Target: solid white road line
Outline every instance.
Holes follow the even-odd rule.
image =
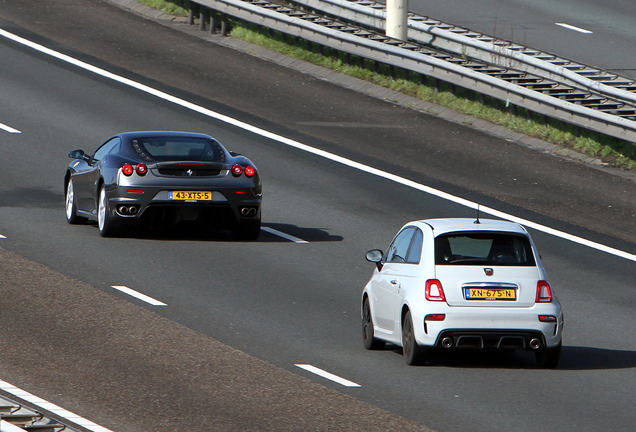
[[[4,124],[0,123],[0,129],[4,130],[10,133],[16,134],[20,134],[22,132],[18,130]]]
[[[584,29],[578,27],[563,23],[555,23],[556,25],[572,30],[582,33],[587,34],[591,34],[594,32]]]
[[[267,131],[200,106],[128,79],[109,72],[50,49],[0,29],[0,35],[21,44],[104,77],[110,79],[207,116],[261,136],[295,148],[397,183],[455,203],[463,206],[477,210],[478,203],[467,200],[410,180],[360,163],[301,143]],[[480,207],[480,211],[504,219],[519,223],[540,231],[604,252],[636,262],[636,255],[632,254],[576,236],[486,207]]]
[[[347,387],[362,387],[358,384],[340,377],[308,364],[296,364],[295,366],[299,367],[317,375],[335,382]]]
[[[261,231],[265,231],[275,235],[286,239],[296,243],[303,244],[308,244],[309,242],[293,236],[274,229],[273,228],[265,227],[261,227]]]
[[[118,290],[138,299],[148,303],[154,306],[168,306],[164,303],[146,295],[138,292],[132,289],[125,286],[112,286],[112,288]]]
[[[52,413],[56,416],[62,419],[80,426],[94,432],[112,432],[112,431],[93,422],[77,415],[45,400],[18,388],[11,384],[0,380],[0,389],[4,391],[28,402],[44,410]]]

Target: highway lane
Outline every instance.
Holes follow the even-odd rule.
[[[169,304],[158,313],[294,372],[296,363],[311,363],[362,384],[362,388],[340,390],[441,430],[515,430],[535,430],[532,421],[536,411],[550,411],[546,420],[557,430],[581,430],[582,420],[592,431],[609,422],[616,430],[627,430],[630,390],[624,385],[633,366],[633,342],[626,340],[624,328],[628,328],[633,264],[539,234],[537,238],[550,273],[568,313],[568,339],[563,371],[537,371],[530,355],[495,361],[495,368],[483,358],[451,359],[429,368],[406,368],[396,352],[367,353],[360,346],[357,313],[359,291],[371,272],[371,265],[363,262],[363,252],[372,247],[384,247],[402,222],[418,217],[471,216],[473,211],[270,142],[119,87],[30,55],[5,64],[21,65],[19,70],[5,74],[20,97],[22,112],[5,109],[8,124],[24,129],[19,141],[12,135],[3,142],[10,157],[2,168],[10,169],[5,191],[13,189],[18,160],[41,146],[48,159],[65,165],[68,143],[98,142],[105,139],[100,124],[126,129],[140,124],[148,128],[158,125],[209,131],[226,143],[234,142],[257,162],[267,181],[266,224],[310,241],[305,245],[294,244],[266,234],[257,244],[234,243],[221,237],[200,241],[186,237],[101,240],[93,227],[69,227],[63,219],[60,188],[52,187],[60,174],[54,168],[39,164],[38,176],[28,177],[29,188],[40,193],[29,203],[19,202],[16,194],[8,207],[4,193],[0,232],[8,236],[0,245],[112,293],[110,286],[123,283]],[[75,110],[60,102],[60,95],[73,88],[84,90],[72,94]],[[58,125],[74,124],[78,115],[83,120],[75,137]],[[47,106],[52,106],[61,123],[49,122]],[[615,286],[615,294],[599,293],[596,286]],[[411,170],[406,174],[421,182],[429,178]],[[520,390],[519,382],[532,382],[534,387]],[[3,51],[3,58],[12,59],[12,51]],[[94,265],[99,257],[108,258],[102,265]],[[599,327],[593,334],[584,329]],[[497,202],[484,196],[489,205]],[[277,164],[283,158],[285,170]]]
[[[408,9],[420,14],[500,38],[509,40],[609,71],[636,79],[636,64],[631,54],[636,38],[632,17],[636,14],[635,3],[625,0],[612,0],[601,2],[581,0],[567,0],[556,3],[546,0],[496,0],[488,1],[468,0],[454,1],[434,0],[430,1],[410,0]],[[556,23],[570,25],[576,29],[560,26]]]

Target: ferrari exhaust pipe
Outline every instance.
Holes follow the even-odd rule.
[[[451,348],[453,344],[453,339],[450,337],[446,337],[444,338],[443,338],[441,343],[442,347],[447,348]]]
[[[122,205],[118,207],[118,212],[123,215],[129,214],[128,213],[128,208],[125,206]]]
[[[244,216],[248,216],[250,211],[250,209],[246,207],[244,207],[240,209],[241,214]]]
[[[138,212],[138,208],[135,206],[130,206],[128,210],[128,212],[130,215],[134,215]]]
[[[250,208],[249,211],[249,216],[255,216],[257,213],[257,209],[255,208]]]
[[[529,343],[531,349],[535,350],[541,347],[541,342],[539,339],[535,338],[532,338]]]

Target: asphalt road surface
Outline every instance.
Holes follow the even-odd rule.
[[[467,353],[444,357],[425,367],[406,367],[398,348],[369,353],[361,346],[359,296],[373,269],[363,256],[370,248],[385,248],[399,227],[409,220],[434,217],[475,217],[474,209],[289,145],[97,75],[1,37],[0,42],[0,123],[22,133],[0,132],[0,255],[0,378],[114,431],[317,430],[558,431],[632,430],[636,415],[632,407],[636,385],[635,308],[636,262],[536,230],[531,230],[566,314],[563,358],[558,370],[539,370],[530,352],[497,357]],[[380,101],[184,34],[97,0],[0,1],[0,28],[200,106],[293,140],[515,216],[633,254],[636,204],[634,182],[607,172],[531,150],[470,128]],[[78,148],[91,151],[117,131],[171,129],[206,132],[256,162],[264,181],[263,233],[257,242],[233,242],[226,233],[175,232],[116,239],[101,239],[94,225],[70,226],[65,222],[62,183],[68,151]],[[351,388],[297,367],[307,363],[357,384]],[[111,287],[124,285],[166,304],[155,307]]]

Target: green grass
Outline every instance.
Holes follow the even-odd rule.
[[[173,1],[159,0],[137,0],[138,2],[170,14],[178,16],[188,16],[189,12],[189,1],[187,0],[183,2],[184,6],[183,7],[177,4]]]
[[[287,55],[319,65],[353,77],[359,78],[410,96],[446,107],[471,116],[482,119],[523,134],[537,138],[602,159],[606,163],[628,169],[636,169],[636,144],[590,131],[583,130],[577,135],[575,127],[553,119],[547,121],[540,115],[527,113],[525,109],[518,107],[516,116],[511,109],[497,105],[490,97],[483,98],[487,103],[451,93],[449,84],[442,83],[439,89],[435,89],[433,80],[429,78],[423,84],[418,74],[412,73],[413,79],[405,79],[405,71],[396,69],[396,79],[391,78],[389,66],[381,64],[376,68],[375,62],[364,59],[364,67],[348,65],[346,61],[346,55],[327,47],[323,49],[323,55],[316,51],[315,45],[301,39],[298,44],[293,45],[283,42],[283,35],[278,32],[273,32],[273,37],[258,31],[256,26],[247,26],[233,20],[230,27],[232,37],[250,42]],[[188,0],[183,1],[184,7],[177,6],[173,1],[161,0],[137,0],[143,3],[172,14],[183,16],[188,14]],[[352,56],[349,63],[359,65],[362,59]],[[432,109],[429,113],[436,114]]]

